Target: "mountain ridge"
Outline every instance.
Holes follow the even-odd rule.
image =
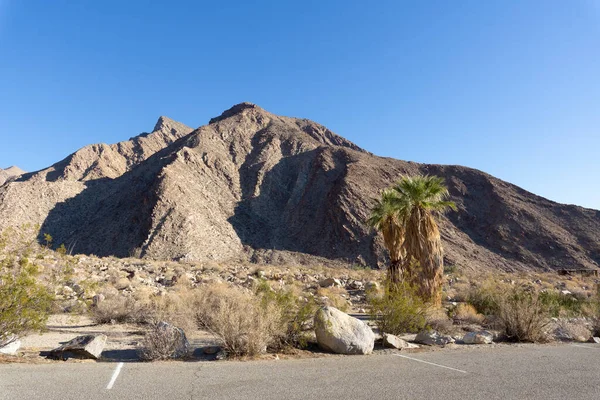
[[[477,170],[459,166],[423,164],[375,156],[317,123],[304,119],[278,116],[250,103],[239,103],[195,130],[164,117],[159,118],[151,138],[138,136],[119,144],[87,146],[47,169],[23,176],[0,187],[0,228],[31,222],[41,224],[43,232],[83,253],[124,257],[133,254],[155,259],[318,264],[329,263],[384,266],[386,257],[381,238],[364,224],[377,193],[403,174],[429,174],[443,176],[460,211],[443,216],[440,223],[447,263],[475,268],[499,268],[505,270],[597,269],[600,262],[600,211],[555,203]],[[29,199],[20,205],[18,198]]]

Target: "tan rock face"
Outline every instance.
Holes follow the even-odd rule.
[[[386,256],[381,238],[366,226],[365,222],[377,193],[403,174],[428,174],[444,176],[459,210],[442,217],[441,226],[447,263],[482,268],[522,269],[595,268],[600,262],[600,212],[551,202],[479,171],[457,166],[425,165],[374,156],[318,124],[307,120],[277,116],[249,103],[242,103],[226,111],[209,124],[194,130],[161,116],[153,131],[114,145],[90,145],[50,167],[0,186],[0,229],[28,222],[42,224],[42,232],[52,234],[56,245],[63,243],[77,253],[124,256],[137,255],[147,258],[210,261],[249,260],[255,262],[313,264],[333,263],[384,266]]]

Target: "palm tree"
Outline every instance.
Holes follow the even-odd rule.
[[[389,252],[390,260],[390,266],[388,270],[388,280],[393,287],[400,283],[403,274],[400,269],[402,264],[402,244],[404,240],[404,235],[398,213],[398,208],[400,201],[395,190],[391,189],[384,189],[381,194],[381,198],[377,200],[375,205],[368,220],[369,225],[377,230],[382,232],[385,246]]]
[[[393,186],[394,196],[394,214],[403,228],[404,239],[400,251],[405,253],[403,270],[407,270],[415,261],[419,266],[418,271],[409,275],[419,294],[425,301],[429,301],[435,305],[441,305],[441,288],[443,273],[443,253],[440,234],[435,217],[450,208],[456,210],[456,206],[453,202],[445,200],[449,194],[442,177],[422,175],[410,177],[404,176]]]

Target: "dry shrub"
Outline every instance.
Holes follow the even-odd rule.
[[[142,359],[148,361],[174,359],[188,357],[190,349],[184,331],[180,328],[162,322],[152,326],[152,327],[145,335],[140,348],[140,355]]]
[[[218,337],[225,351],[231,356],[254,356],[270,350],[277,351],[293,346],[302,348],[306,343],[307,322],[311,320],[316,309],[316,303],[308,299],[301,299],[291,290],[283,290],[275,291],[264,281],[260,281],[254,292],[224,285],[212,285],[194,290],[193,301],[197,320],[201,328],[206,329]]]
[[[178,327],[188,332],[197,329],[197,319],[196,298],[197,294],[193,289],[181,288],[178,291],[168,292],[161,296],[152,296],[149,300],[149,311],[146,317],[146,322],[153,324],[163,321]]]
[[[197,316],[200,326],[208,330],[219,338],[224,349],[229,354],[235,356],[254,356],[265,352],[270,344],[274,342],[276,337],[283,335],[279,312],[274,304],[261,304],[260,298],[251,293],[232,287],[214,285],[209,287],[198,290],[196,298]]]
[[[485,315],[479,314],[473,305],[465,303],[460,303],[455,309],[453,313],[453,318],[456,322],[465,323],[482,324],[485,319]]]
[[[522,289],[514,289],[508,292],[497,292],[494,297],[498,308],[497,320],[506,335],[509,339],[521,342],[543,342],[547,341],[547,336],[545,332],[549,319],[549,315],[547,307],[545,306],[536,292],[529,292]]]
[[[150,310],[147,304],[138,301],[131,297],[124,296],[120,294],[105,294],[105,299],[101,301],[95,306],[91,308],[91,317],[94,322],[98,324],[113,323],[146,323],[150,314]]]

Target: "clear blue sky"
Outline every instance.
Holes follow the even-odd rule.
[[[246,100],[277,114],[309,118],[323,124],[375,154],[420,162],[458,164],[477,168],[556,201],[600,208],[600,0],[480,1],[226,1],[0,0],[0,168],[15,164],[30,171],[46,167],[86,144],[98,142],[112,143],[151,129],[159,115],[166,115],[196,128],[232,105]]]

